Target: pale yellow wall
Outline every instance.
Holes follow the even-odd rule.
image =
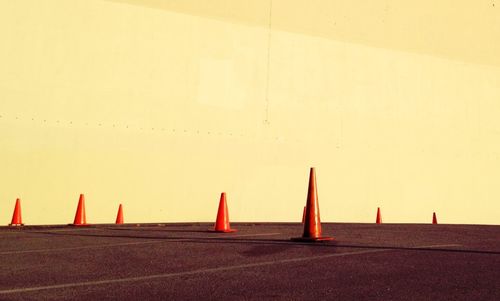
[[[16,196],[23,199],[23,220],[30,224],[69,223],[73,218],[79,193],[86,193],[88,222],[113,222],[119,201],[123,203],[127,222],[213,221],[220,191],[228,192],[231,221],[300,221],[306,194],[308,168],[316,165],[322,221],[374,222],[376,207],[381,206],[385,222],[430,222],[432,211],[437,211],[440,222],[498,224],[500,219],[500,67],[499,12],[492,1],[456,2],[452,8],[429,1],[416,7],[397,1],[273,1],[271,29],[269,33],[269,1],[154,1],[46,0],[42,1],[0,1],[0,223],[9,223]],[[471,26],[457,26],[465,19]]]

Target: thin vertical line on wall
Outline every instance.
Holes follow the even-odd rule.
[[[266,105],[265,114],[265,118],[264,122],[267,126],[269,123],[269,94],[270,72],[270,58],[271,42],[271,38],[272,16],[272,1],[274,0],[270,0],[269,10],[268,31],[267,51],[266,74],[266,79],[265,100],[265,107]]]

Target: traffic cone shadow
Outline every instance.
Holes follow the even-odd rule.
[[[11,222],[9,225],[10,226],[24,226],[22,219],[21,210],[20,199],[18,198],[17,197],[14,210]]]
[[[226,199],[226,193],[222,191],[220,198],[220,199],[217,216],[214,228],[212,231],[224,233],[236,232],[238,230],[234,229],[231,229],[229,220],[228,209]]]
[[[315,169],[311,167],[310,171],[308,193],[305,213],[304,224],[304,231],[302,237],[292,238],[293,241],[309,242],[330,241],[335,239],[331,237],[322,236],[322,231],[321,226],[319,206],[318,199],[316,183]]]

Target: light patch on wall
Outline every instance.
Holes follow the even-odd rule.
[[[200,104],[236,110],[240,110],[244,109],[247,102],[244,89],[240,82],[237,80],[237,76],[234,71],[233,61],[228,59],[203,59],[200,62],[199,77],[198,101]]]

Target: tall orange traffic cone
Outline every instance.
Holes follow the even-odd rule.
[[[223,192],[221,194],[216,221],[214,229],[215,232],[221,232],[225,233],[234,232],[236,231],[236,229],[232,229],[231,230],[229,221],[228,210],[226,200],[226,194],[227,193]]]
[[[11,223],[10,222],[9,226],[23,226],[21,212],[20,199],[18,198],[17,197]]]
[[[118,213],[117,215],[115,224],[123,224],[124,222],[122,206],[122,204],[119,205]]]
[[[379,206],[377,209],[376,224],[382,224],[382,219],[381,214]]]
[[[436,214],[437,213],[433,212],[432,224],[438,224]]]
[[[75,217],[74,222],[72,225],[77,226],[88,226],[89,224],[88,225],[86,221],[85,206],[85,202],[84,195],[82,194],[80,194],[79,201]]]
[[[333,237],[326,237],[322,236],[319,207],[316,184],[315,169],[311,167],[310,172],[309,183],[307,200],[305,218],[304,227],[304,231],[302,237],[292,238],[292,240],[297,241],[315,242],[316,241],[326,241],[333,240]]]

